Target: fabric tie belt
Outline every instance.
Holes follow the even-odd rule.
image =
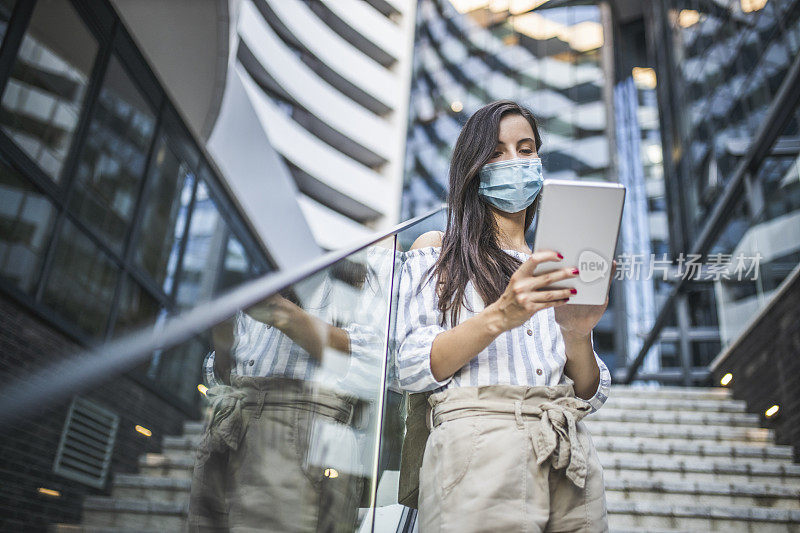
[[[231,375],[232,386],[220,385],[208,389],[206,395],[211,404],[212,415],[199,451],[201,455],[207,457],[211,452],[222,451],[226,448],[237,450],[245,430],[251,418],[260,418],[262,411],[266,405],[273,409],[288,408],[308,411],[316,415],[332,418],[343,424],[350,424],[354,418],[355,404],[354,399],[346,395],[323,390],[312,384],[298,380],[283,378],[254,377]]]
[[[433,408],[428,410],[428,428],[430,429],[446,421],[469,416],[487,416],[497,418],[515,418],[520,429],[525,428],[525,417],[538,418],[539,422],[526,425],[539,465],[550,459],[552,467],[556,469],[566,468],[566,476],[579,488],[584,489],[587,470],[587,462],[584,450],[578,439],[577,423],[591,411],[591,406],[586,402],[573,396],[564,396],[552,399],[552,393],[550,398],[543,398],[541,402],[533,402],[513,399],[502,401],[488,399],[477,402],[471,399],[466,401],[458,399],[434,403]]]

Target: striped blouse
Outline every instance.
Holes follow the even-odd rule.
[[[435,279],[432,275],[424,286],[420,287],[423,277],[439,256],[441,248],[430,246],[407,251],[400,273],[396,328],[396,363],[400,387],[410,392],[435,391],[461,386],[476,386],[494,384],[549,386],[566,383],[567,376],[563,373],[566,362],[564,341],[552,307],[535,312],[523,325],[501,333],[493,342],[453,375],[441,381],[435,380],[430,367],[430,352],[434,337],[451,327],[449,311],[446,315],[446,327],[439,326],[441,315],[437,306],[438,298],[435,288]],[[610,371],[594,351],[600,371],[600,382],[597,390],[589,402],[593,412],[600,408],[607,399],[611,382]],[[466,287],[465,296],[473,312],[463,305],[459,316],[460,323],[480,312],[485,305],[470,280]],[[503,250],[524,262],[530,254],[515,250]]]

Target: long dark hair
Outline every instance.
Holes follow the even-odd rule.
[[[441,325],[445,326],[445,314],[450,311],[451,323],[454,327],[458,322],[462,302],[466,304],[464,296],[468,281],[472,280],[474,287],[487,306],[498,299],[505,289],[512,274],[521,263],[518,259],[504,252],[500,247],[497,240],[498,227],[490,207],[478,194],[480,168],[490,159],[496,148],[500,121],[503,116],[510,114],[519,114],[529,122],[533,131],[537,153],[542,143],[537,121],[529,109],[511,100],[500,100],[489,103],[474,113],[463,127],[456,142],[450,163],[448,200],[449,212],[440,255],[432,269],[438,280],[439,311],[442,315]],[[538,196],[536,201],[525,210],[524,230],[529,227],[533,219],[538,201]]]

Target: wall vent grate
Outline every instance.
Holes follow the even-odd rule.
[[[70,406],[54,463],[53,471],[66,478],[97,488],[104,488],[110,466],[119,420],[119,415],[87,399],[75,397]]]

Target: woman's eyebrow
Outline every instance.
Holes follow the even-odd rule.
[[[529,138],[522,138],[524,139],[520,139],[517,143],[518,144],[525,142],[531,142],[531,143],[535,142],[533,139]]]

